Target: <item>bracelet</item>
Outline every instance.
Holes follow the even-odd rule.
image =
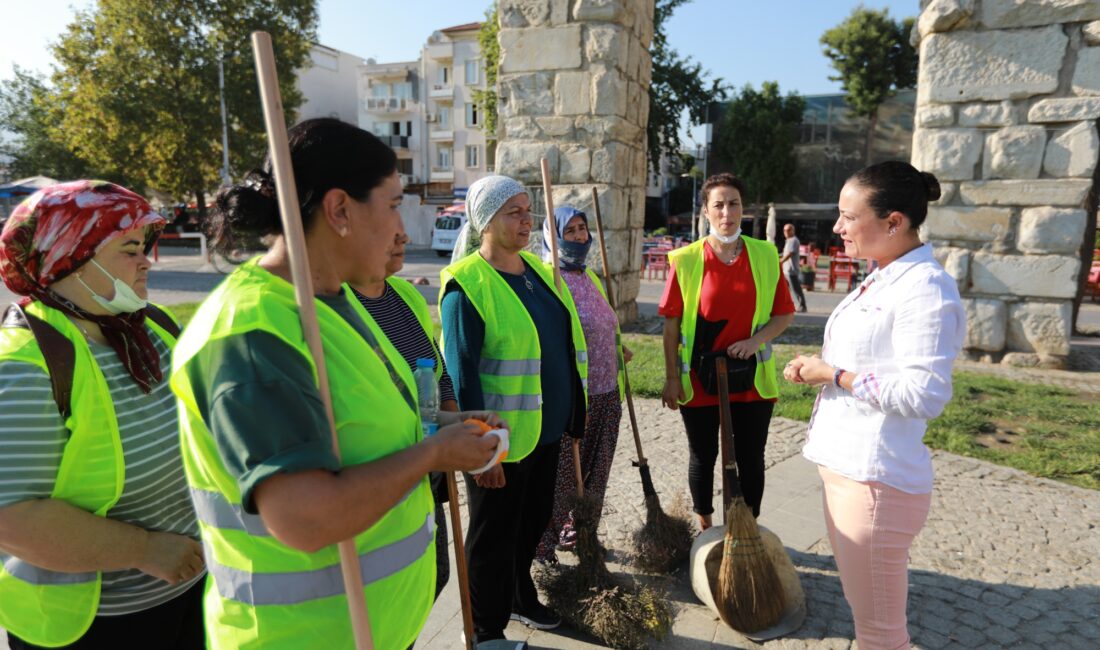
[[[833,377],[833,381],[834,385],[838,388],[842,388],[841,383],[840,384],[842,374],[847,371],[841,368],[837,368],[834,373]]]

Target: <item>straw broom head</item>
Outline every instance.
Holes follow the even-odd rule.
[[[723,621],[733,629],[743,632],[755,632],[772,627],[782,619],[786,606],[784,589],[773,564],[765,549],[756,521],[742,496],[738,493],[731,501],[726,513],[726,529],[722,561],[714,600]]]

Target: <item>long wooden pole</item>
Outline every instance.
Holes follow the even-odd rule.
[[[549,227],[553,276],[557,292],[561,295],[561,279],[558,250],[557,233],[548,160],[544,157],[540,162],[544,193],[544,201],[546,212],[546,217]],[[577,494],[579,498],[584,498],[584,479],[580,461],[580,438],[572,438],[573,463],[577,487]]]
[[[316,367],[320,394],[329,424],[334,452],[339,460],[339,446],[326,367],[319,329],[307,249],[294,177],[271,37],[267,32],[255,31],[251,36],[277,196],[303,334]],[[358,554],[352,538],[338,543],[343,580],[357,650],[374,650],[372,641]]]
[[[466,650],[475,650],[474,641],[475,635],[468,579],[468,569],[465,556],[464,536],[462,530],[458,490],[454,473],[447,471],[446,475],[449,495],[449,504],[453,533],[454,551],[456,563],[456,569],[459,585],[461,609],[465,634]]]

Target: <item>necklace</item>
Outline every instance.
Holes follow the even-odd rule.
[[[529,292],[534,293],[534,287],[532,283],[528,277],[526,273],[526,268],[522,275],[526,288]]]

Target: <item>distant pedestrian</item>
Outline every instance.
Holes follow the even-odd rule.
[[[864,168],[849,179],[839,197],[840,215],[832,230],[843,238],[846,255],[878,261],[879,267],[834,310],[827,323],[821,357],[800,355],[786,366],[783,376],[791,382],[822,386],[811,421],[803,456],[818,464],[824,484],[825,517],[845,596],[853,613],[858,645],[863,650],[909,648],[906,614],[909,548],[924,524],[930,507],[933,478],[930,455],[922,441],[929,419],[939,416],[952,395],[952,365],[962,346],[967,327],[955,280],[934,260],[930,246],[920,241],[918,230],[927,215],[927,204],[941,195],[936,177],[894,160]]]
[[[786,224],[783,229],[785,240],[783,254],[780,261],[789,286],[799,304],[799,312],[807,312],[806,300],[801,285],[800,272],[801,268],[800,257],[800,242],[795,233],[794,224]]]

